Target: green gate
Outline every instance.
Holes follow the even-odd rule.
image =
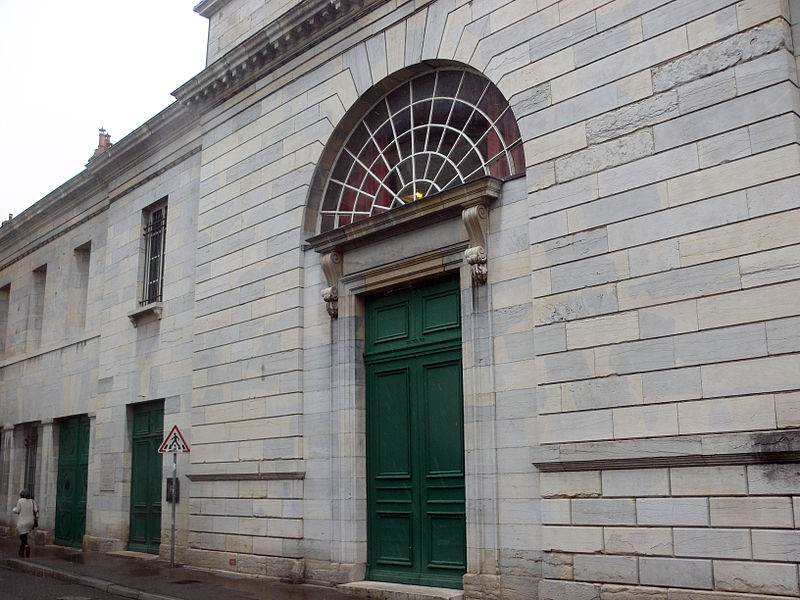
[[[88,416],[82,415],[60,420],[58,424],[59,446],[55,530],[55,543],[60,545],[81,547],[85,531],[90,424]]]
[[[447,280],[368,299],[366,305],[366,348],[368,511],[368,578],[403,583],[460,588],[466,567],[465,503],[464,498],[464,448],[459,280]]]
[[[162,455],[157,452],[163,440],[163,404],[159,402],[135,406],[133,412],[131,494],[129,550],[157,554],[159,550],[161,525]]]

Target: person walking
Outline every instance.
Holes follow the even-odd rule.
[[[30,557],[30,547],[28,544],[28,535],[32,530],[38,526],[38,508],[35,502],[31,497],[30,493],[27,489],[23,489],[20,493],[20,497],[16,505],[12,510],[18,514],[17,529],[20,540],[20,545],[18,554],[21,556]]]

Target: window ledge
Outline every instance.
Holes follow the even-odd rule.
[[[162,318],[163,304],[162,302],[154,302],[148,304],[139,306],[134,310],[127,313],[127,315],[134,327],[138,326],[139,322],[146,318],[151,317],[156,320],[160,320]]]

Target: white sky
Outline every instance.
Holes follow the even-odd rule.
[[[98,143],[98,129],[103,125],[115,143],[174,101],[170,93],[204,68],[208,21],[192,11],[197,0],[0,0],[0,56],[4,57],[0,85],[0,221],[12,214],[16,215],[83,170]]]

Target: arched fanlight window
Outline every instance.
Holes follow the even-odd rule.
[[[350,133],[335,159],[323,192],[321,232],[329,231],[487,175],[504,178],[524,172],[524,163],[521,138],[517,124],[508,103],[496,86],[485,78],[467,71],[447,69],[423,74],[401,85],[377,101]]]

